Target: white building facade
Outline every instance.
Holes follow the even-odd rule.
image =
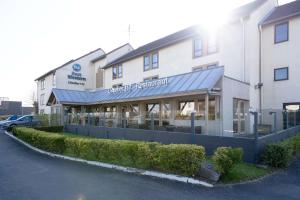
[[[252,132],[253,118],[249,115],[249,110],[261,112],[266,109],[299,109],[300,96],[297,92],[300,86],[296,79],[300,73],[298,66],[300,61],[296,58],[300,48],[300,39],[296,36],[300,35],[300,13],[299,1],[280,6],[276,0],[256,0],[233,11],[229,22],[213,34],[198,26],[190,27],[167,36],[133,50],[129,44],[125,45],[110,53],[90,60],[91,70],[84,75],[90,80],[86,87],[78,88],[58,86],[63,90],[49,91],[47,101],[49,106],[62,105],[68,113],[111,113],[113,123],[121,124],[124,117],[129,121],[134,121],[138,125],[146,123],[151,113],[155,114],[158,127],[165,126],[188,126],[191,113],[195,111],[197,116],[196,125],[201,127],[201,133],[230,136]],[[140,90],[132,91],[132,85],[141,83],[148,85],[144,93]],[[89,93],[82,93],[70,92],[70,90],[89,90]],[[160,83],[167,79],[165,88],[169,93],[164,92]],[[76,94],[86,96],[87,99],[71,97]],[[64,77],[55,76],[60,81],[66,81]],[[47,76],[44,80],[50,83],[52,78]],[[183,81],[186,76],[190,76],[190,80]],[[199,88],[192,87],[199,82]],[[219,77],[220,69],[222,67],[222,76]],[[64,98],[64,93],[69,95],[69,98]],[[174,83],[178,76],[178,84]],[[67,66],[73,67],[74,62]],[[38,88],[42,86],[39,80]],[[148,89],[155,86],[153,90]]]
[[[115,59],[127,53],[133,49],[129,44],[126,44],[106,54],[101,48],[95,50],[76,59],[70,61],[57,68],[54,69],[41,76],[35,80],[37,83],[37,92],[39,111],[40,114],[51,114],[51,107],[46,105],[52,90],[54,88],[83,91],[86,90],[94,90],[101,87],[100,81],[101,82],[105,81],[101,79],[97,79],[97,71],[103,67],[107,62]]]

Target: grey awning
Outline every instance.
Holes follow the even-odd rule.
[[[96,91],[80,91],[61,89],[53,89],[49,99],[47,104],[49,104],[51,98],[55,97],[57,103],[62,104],[76,104],[80,105],[93,104],[110,103],[124,101],[129,101],[164,97],[167,96],[180,96],[184,94],[209,91],[213,88],[223,75],[224,73],[224,67],[218,67],[213,69],[201,70],[197,71],[163,78],[156,80],[128,85],[118,89],[117,90],[107,89]]]

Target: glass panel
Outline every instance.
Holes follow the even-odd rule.
[[[114,80],[116,77],[117,79],[117,68],[115,67],[113,67],[112,72]]]
[[[176,118],[179,119],[190,119],[191,114],[194,110],[195,112],[195,105],[194,101],[186,101],[184,102],[180,102],[179,105],[179,112],[176,114]]]
[[[122,66],[120,66],[122,65],[118,66],[118,76],[119,78],[122,77]]]
[[[275,41],[276,43],[281,42],[287,41],[288,39],[288,23],[283,23],[285,24],[280,24],[275,26]]]
[[[197,57],[202,56],[202,40],[200,39],[195,39],[194,42],[194,57]]]
[[[196,117],[197,120],[204,120],[205,118],[205,102],[204,100],[200,100],[199,102],[198,100],[198,111]]]
[[[153,103],[151,104],[146,104],[147,117],[151,117],[150,114],[153,113],[155,118],[158,118],[159,116],[160,105],[157,103]]]
[[[144,70],[149,70],[150,68],[150,62],[149,55],[145,56],[144,57]]]
[[[277,80],[287,80],[288,78],[288,68],[283,68],[279,69],[275,69],[275,74],[273,75],[275,75],[274,79]]]
[[[213,53],[217,52],[217,41],[216,36],[211,36],[208,41],[208,53]]]
[[[162,118],[165,119],[169,119],[171,115],[171,108],[170,103],[164,103],[162,107]]]
[[[157,68],[158,66],[158,53],[154,53],[153,55],[152,53],[152,68]]]
[[[213,100],[209,100],[209,115],[208,119],[211,120],[215,120],[216,119],[215,112],[215,108],[216,104],[215,99],[211,99]]]
[[[134,117],[139,115],[139,108],[138,104],[134,104],[130,106],[130,111],[129,115],[130,117]]]

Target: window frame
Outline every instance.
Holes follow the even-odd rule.
[[[116,88],[123,87],[123,84],[121,83],[116,84],[112,85],[112,88]]]
[[[143,58],[143,70],[144,72],[147,71],[155,69],[158,69],[159,67],[159,52],[157,51],[155,51],[144,55]],[[157,65],[155,66],[153,66],[153,55],[157,54],[155,55],[157,55]],[[145,65],[145,58],[148,58],[149,60],[148,65]],[[147,70],[146,68],[147,66]]]
[[[210,36],[209,38],[208,36],[207,43],[207,55],[214,54],[218,52],[218,45],[219,47],[218,43],[218,39],[216,35],[215,37]],[[214,46],[211,46],[211,43],[210,43],[212,40],[213,38],[214,43],[215,41]],[[211,47],[215,47],[215,50],[213,51],[209,50],[211,49]]]
[[[143,82],[149,81],[158,80],[159,79],[159,75],[154,75],[156,76],[152,76],[143,78]]]
[[[274,68],[274,81],[282,81],[289,80],[289,67],[283,67],[279,68]],[[282,79],[276,79],[276,71],[278,70],[282,70],[285,69],[287,70],[287,73],[286,78]]]
[[[112,78],[113,80],[118,79],[123,77],[123,69],[122,64],[118,64],[120,65],[113,66],[112,69]],[[114,69],[116,69],[116,76],[114,76]]]
[[[203,43],[203,39],[201,38],[194,38],[193,41],[193,58],[198,58],[203,56],[204,54],[204,48],[202,47],[204,47]],[[200,40],[201,42],[201,55],[195,55],[195,50],[196,50],[195,46],[197,46],[195,44],[196,40]]]
[[[151,66],[150,62],[151,58],[150,60],[150,54],[146,54],[148,55],[144,55],[143,58],[143,67],[144,71],[148,71],[151,70]],[[146,56],[148,59],[148,65],[145,65],[145,62],[146,58],[145,60]],[[144,67],[149,67],[147,69]]]
[[[289,41],[289,21],[284,21],[286,22],[281,22],[274,25],[274,44],[277,44]],[[277,42],[276,37],[277,33],[276,35],[277,31],[276,33],[276,28],[281,25],[283,25],[286,24],[287,26],[287,38],[286,40],[278,41]]]

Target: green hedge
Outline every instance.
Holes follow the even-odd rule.
[[[212,158],[215,165],[216,171],[218,171],[221,175],[222,176],[226,176],[235,165],[241,162],[242,162],[243,152],[244,151],[240,148],[223,147],[219,147],[214,153],[213,157]]]
[[[168,145],[161,145],[157,147],[157,167],[161,170],[165,170],[174,172],[178,173],[182,173],[186,175],[195,175],[196,171],[197,173],[201,164],[201,163],[205,156],[205,152],[204,147],[200,146],[193,145],[179,144],[172,144]]]
[[[66,137],[63,135],[53,134],[40,131],[31,128],[15,127],[13,129],[13,134],[17,137],[26,142],[40,149],[51,152],[60,154],[64,153],[65,149],[65,143],[64,141]]]
[[[157,169],[163,171],[185,175],[192,176],[196,174],[200,168],[201,164],[205,157],[205,151],[203,147],[194,145],[183,145],[179,144],[163,145],[159,143],[121,140],[115,140],[91,138],[85,138],[75,137],[71,135],[65,135],[41,131],[29,128],[17,127],[13,129],[13,135],[36,147],[47,151],[81,158],[126,166],[147,169]]]
[[[297,135],[292,137],[281,142],[276,143],[267,145],[263,154],[263,162],[268,165],[275,168],[282,168],[287,167],[289,163],[294,157],[295,156],[300,153],[300,135]]]
[[[39,127],[34,127],[34,129],[42,131],[51,132],[56,133],[63,132],[64,127],[62,126],[37,126]]]

